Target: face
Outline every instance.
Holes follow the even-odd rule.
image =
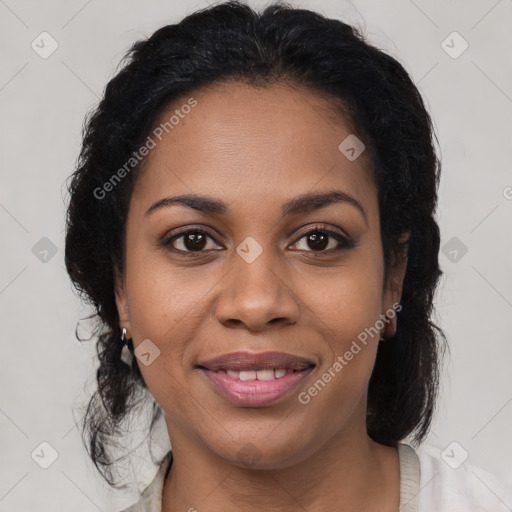
[[[179,121],[170,129],[153,132],[155,147],[151,149],[132,193],[126,229],[126,266],[116,285],[116,297],[121,327],[126,327],[139,357],[137,361],[148,388],[164,412],[171,442],[184,438],[233,464],[246,465],[247,451],[257,451],[250,464],[263,469],[287,467],[323,449],[328,440],[366,436],[366,397],[379,339],[394,334],[395,320],[382,321],[400,300],[405,263],[393,264],[385,284],[377,193],[364,153],[351,160],[338,147],[352,132],[349,122],[330,113],[327,101],[310,92],[279,85],[257,88],[237,83],[228,83],[191,94],[197,103],[193,108],[179,108],[187,103],[188,96],[161,116],[164,123],[179,109]],[[191,194],[197,201],[168,199]]]

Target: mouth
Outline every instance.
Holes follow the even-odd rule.
[[[270,368],[261,368],[259,369],[238,371],[221,369],[215,371],[215,373],[222,375],[229,375],[231,378],[242,381],[251,381],[255,380],[262,381],[268,381],[281,378],[292,373],[300,372],[305,370],[296,370],[288,368],[278,368],[274,369]]]
[[[289,354],[278,352],[253,353],[245,352],[236,352],[217,357],[200,363],[196,366],[206,378],[216,391],[233,404],[242,407],[259,407],[271,405],[291,394],[292,390],[296,388],[304,378],[312,372],[316,365],[312,360]]]

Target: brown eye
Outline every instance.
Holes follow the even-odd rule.
[[[188,230],[172,236],[163,241],[163,245],[170,248],[174,252],[187,254],[188,253],[192,253],[205,252],[211,248],[207,249],[209,239],[215,242],[213,238],[208,232],[196,229],[194,230]]]
[[[307,242],[310,248],[314,250],[324,250],[328,245],[329,240],[330,236],[327,234],[317,232],[307,235]]]
[[[304,250],[307,252],[326,252],[337,251],[350,248],[354,246],[354,242],[337,232],[321,228],[315,228],[299,238],[297,242],[293,245],[297,245],[301,240],[305,240],[304,247],[297,250]],[[329,249],[328,247],[331,242],[331,246]]]
[[[191,233],[183,236],[183,244],[186,249],[191,251],[195,251],[204,249],[206,244],[206,236],[201,233]]]
[[[207,231],[196,229],[190,229],[173,235],[163,240],[161,244],[173,252],[186,256],[198,256],[203,253],[213,250],[219,250],[215,246],[217,243],[214,237]],[[316,253],[330,253],[352,248],[356,245],[351,239],[337,232],[327,229],[318,227],[302,235],[294,245],[298,245],[300,241],[304,240],[305,247],[299,248],[297,250]],[[213,242],[213,245],[208,246],[209,240]]]

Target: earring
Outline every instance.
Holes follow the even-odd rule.
[[[121,353],[121,358],[122,362],[131,367],[132,365],[133,360],[132,355],[130,349],[128,345],[128,340],[126,336],[127,330],[123,326],[122,332],[121,339],[123,342],[123,347]]]

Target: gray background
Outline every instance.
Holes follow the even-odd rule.
[[[2,56],[0,71],[0,124],[1,156],[0,221],[2,240],[0,275],[0,310],[2,331],[0,381],[0,511],[116,511],[137,499],[135,493],[111,493],[88,460],[71,412],[87,398],[94,384],[94,346],[75,340],[75,324],[88,313],[73,293],[64,266],[65,179],[72,173],[79,149],[82,122],[86,112],[95,105],[130,43],[212,2],[200,1],[46,1],[0,0],[0,33]],[[487,470],[512,485],[510,426],[512,422],[512,244],[511,237],[512,197],[511,145],[512,77],[510,60],[512,0],[399,1],[315,1],[291,2],[352,23],[362,29],[370,41],[404,63],[425,98],[440,141],[443,170],[438,217],[442,234],[441,264],[445,273],[437,295],[437,319],[449,338],[452,354],[446,365],[439,411],[429,442],[440,452],[456,441],[447,451],[459,459],[468,451],[467,462]],[[46,60],[30,46],[34,40],[39,52],[51,50],[51,39],[39,35],[46,30],[59,46]],[[142,482],[150,482],[155,468],[150,464],[135,470]],[[158,437],[157,455],[166,451],[168,440],[164,426]],[[47,470],[39,466],[49,462],[53,448],[59,456]],[[249,4],[258,8],[265,3],[254,1]],[[465,40],[469,46],[460,56]]]

